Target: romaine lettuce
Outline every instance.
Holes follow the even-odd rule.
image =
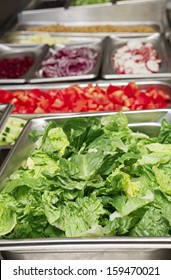
[[[166,120],[162,121],[159,137],[152,138],[145,134],[131,130],[128,126],[127,117],[121,113],[100,118],[94,117],[76,117],[59,122],[50,122],[42,133],[40,132],[38,138],[34,139],[36,146],[22,166],[11,175],[4,189],[0,195],[0,237],[9,239],[14,238],[61,237],[129,236],[171,236],[171,230],[171,141],[171,126]]]

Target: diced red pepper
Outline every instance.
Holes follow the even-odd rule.
[[[107,89],[107,94],[110,94],[118,90],[120,90],[120,87],[119,86],[115,86],[110,84]]]
[[[85,87],[80,87],[79,85],[75,85],[62,89],[41,90],[36,88],[29,90],[19,90],[11,91],[0,90],[0,103],[5,104],[10,103],[14,104],[14,108],[13,113],[30,113],[55,113],[59,112],[68,113],[72,112],[105,111],[135,110],[159,108],[166,107],[170,101],[170,96],[162,90],[160,90],[155,87],[150,87],[149,89],[142,91],[133,81],[124,86],[109,85],[106,89],[98,85],[89,84]]]
[[[137,96],[140,92],[140,90],[137,85],[133,82],[131,82],[126,86],[124,88],[124,94],[129,97],[135,97],[135,95]]]
[[[120,89],[118,90],[117,90],[109,94],[109,98],[115,105],[115,103],[118,104],[122,105],[124,101],[124,97],[126,98],[124,95],[124,91]]]
[[[151,100],[149,96],[146,96],[148,95],[144,92],[141,92],[137,97],[136,103],[139,105],[145,106],[150,103]]]

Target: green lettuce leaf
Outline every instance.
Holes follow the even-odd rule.
[[[158,142],[164,144],[171,144],[171,124],[169,124],[169,122],[165,119],[163,119],[161,125],[160,131],[158,137]]]
[[[4,189],[0,194],[0,234],[2,238],[11,239],[22,238],[67,237],[131,236],[171,236],[171,230],[171,152],[170,138],[171,126],[167,121],[162,121],[159,137],[151,137],[141,132],[132,131],[129,127],[126,115],[120,112],[115,114],[101,117],[72,117],[67,119],[49,122],[44,131],[38,132],[34,149],[30,153],[26,161],[9,177]]]
[[[45,215],[47,215],[48,222],[52,225],[65,232],[67,237],[75,237],[84,236],[85,232],[90,231],[93,226],[97,226],[99,223],[99,219],[101,215],[106,214],[100,201],[93,193],[90,197],[77,198],[75,202],[67,202],[57,207],[50,205],[49,210],[48,209],[48,205],[45,200],[44,208],[45,206]],[[99,231],[97,231],[97,236],[99,236]],[[95,235],[95,230],[93,234]]]
[[[164,236],[169,236],[170,227],[168,221],[164,218],[162,213],[160,209],[157,209],[153,207],[150,207],[145,213],[143,217],[138,223],[131,231],[130,234],[133,236],[157,236],[155,237]]]

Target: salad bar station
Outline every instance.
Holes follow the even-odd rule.
[[[126,1],[63,1],[28,1],[26,8],[18,13],[8,29],[4,28],[0,40],[0,249],[3,259],[154,259],[171,259],[171,105],[171,52],[170,25],[167,16],[166,1],[158,0]]]

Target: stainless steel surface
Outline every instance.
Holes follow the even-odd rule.
[[[10,240],[0,240],[0,248],[4,259],[171,259],[171,241],[170,237],[144,237],[140,238],[124,237],[110,237],[108,238],[98,238],[94,239],[86,238],[78,239],[80,238],[53,238]],[[60,122],[67,118],[66,116],[61,117],[57,116],[52,118],[43,118],[35,120],[31,120],[24,129],[16,144],[9,153],[3,167],[0,172],[1,177],[1,187],[6,179],[27,157],[29,153],[34,147],[35,144],[29,139],[28,134],[33,129],[42,130],[47,123],[52,120],[55,121]],[[125,112],[129,121],[129,125],[132,129],[142,131],[145,129],[146,133],[151,132],[151,128],[153,128],[153,136],[156,136],[162,119],[165,118],[171,123],[171,110],[165,109],[163,110],[152,110]],[[91,113],[87,114],[73,115],[68,118],[82,117],[112,115],[116,113]]]
[[[75,80],[74,82],[59,83],[39,84],[38,83],[33,85],[34,84],[14,85],[2,85],[0,89],[12,91],[17,90],[27,90],[31,89],[38,88],[41,90],[59,89],[63,89],[72,85],[76,84]],[[171,95],[171,79],[165,79],[161,78],[163,79],[149,79],[143,80],[145,79],[136,80],[136,84],[138,85],[141,90],[145,90],[149,88],[150,87],[154,86],[160,90],[162,90],[168,94]],[[101,87],[107,88],[110,84],[120,86],[126,85],[133,80],[128,79],[123,80],[125,81],[105,80],[100,80],[92,81],[91,84],[94,86],[98,84]],[[83,82],[79,82],[79,85],[84,88],[91,82],[85,81]],[[33,115],[36,116],[37,114]],[[23,116],[23,115],[24,114],[20,115]]]
[[[147,3],[148,4],[150,2],[152,2],[152,0],[116,0],[116,5],[121,5],[130,4],[134,3],[132,4],[143,2],[143,3]]]
[[[23,23],[27,21],[52,21],[61,23],[72,22],[70,23],[81,22],[87,22],[96,21],[100,22],[109,21],[133,21],[131,20],[138,21],[155,21],[160,22],[165,24],[167,23],[165,13],[165,0],[161,1],[162,0],[152,0],[148,1],[147,0],[143,1],[134,2],[130,1],[123,1],[123,4],[117,3],[117,5],[113,5],[110,3],[103,5],[95,5],[72,7],[66,10],[61,8],[59,9],[49,9],[44,11],[40,10],[36,10],[24,11],[18,14],[18,21]]]
[[[35,84],[15,85],[1,86],[1,89],[12,91],[14,90],[18,90],[25,91],[33,89],[38,88],[41,90],[59,89],[63,89],[70,86],[75,84],[75,82],[69,82],[71,83],[53,84]],[[136,82],[136,83],[139,87],[141,90],[145,90],[149,88],[154,86],[155,87],[159,90],[161,90],[171,96],[171,81],[167,79],[162,81],[162,79],[160,80],[141,80]],[[69,116],[72,114],[70,113],[43,113],[41,114],[12,114],[12,116],[24,119],[29,121],[31,119],[46,117],[63,116]],[[97,83],[100,87],[106,88],[111,84],[119,86],[127,85],[130,80],[126,81],[127,80],[121,82],[110,80],[101,80],[97,81],[94,81],[91,83],[94,87]],[[153,121],[153,117],[155,116],[154,111],[153,114],[148,113],[148,115],[144,115],[143,120],[143,122],[150,121],[148,120]],[[88,82],[81,82],[78,84],[82,87],[86,87],[88,84]],[[12,148],[12,144],[7,147]],[[139,117],[138,122],[142,121]],[[3,148],[7,148],[6,144]],[[137,114],[136,119],[138,115]],[[74,113],[77,114],[79,113]],[[156,115],[157,117],[157,112]]]
[[[46,238],[38,239],[2,240],[1,238],[0,245],[0,250],[3,251],[7,250],[12,252],[21,254],[34,253],[39,253],[39,256],[44,257],[43,254],[47,253],[51,254],[55,253],[57,254],[62,253],[66,253],[72,257],[72,254],[76,253],[81,255],[86,253],[90,253],[109,252],[124,252],[129,253],[130,251],[134,252],[143,252],[164,249],[171,249],[171,241],[170,237],[140,237],[142,238],[134,237],[106,237],[93,239],[91,238],[80,238],[82,239],[74,238]],[[53,256],[50,257],[53,258]]]
[[[2,251],[2,258],[6,260],[43,260],[80,260],[107,260],[163,260],[171,260],[171,249],[155,249],[153,250],[141,248],[137,249],[120,249],[122,248],[112,250],[112,248],[107,247],[100,251],[96,248],[90,251],[87,245],[87,249],[80,252],[76,252],[72,249],[67,252],[63,252],[63,250],[56,250],[55,252],[45,251],[44,253],[38,252],[32,252]]]
[[[32,130],[40,131],[44,129],[48,122],[52,120],[61,122],[65,119],[69,118],[84,117],[96,116],[101,117],[103,116],[116,114],[116,112],[105,112],[101,113],[88,113],[76,114],[60,115],[58,114],[53,116],[36,119],[32,119],[27,123],[9,154],[6,160],[0,169],[0,185],[1,191],[5,183],[10,174],[14,172],[21,164],[25,160],[32,149],[34,148],[35,144],[28,136]],[[157,136],[159,129],[160,124],[162,119],[164,118],[171,122],[171,109],[154,109],[150,110],[130,111],[125,112],[128,118],[129,125],[132,129],[142,131],[146,130],[151,136]],[[1,239],[0,244],[1,246]]]
[[[169,46],[170,51],[171,49],[171,29],[168,33],[167,31],[166,37],[167,35],[167,39]]]
[[[41,68],[36,72],[35,73],[34,77],[33,77],[27,81],[30,83],[35,83],[58,82],[73,81],[93,79],[97,77],[99,73],[101,65],[103,52],[103,40],[99,40],[99,42],[95,42],[89,43],[91,42],[86,43],[62,44],[62,46],[61,47],[57,46],[56,47],[52,47],[52,50],[59,49],[60,49],[63,47],[77,47],[75,48],[86,47],[92,49],[97,52],[98,56],[97,55],[97,60],[95,65],[91,70],[89,73],[80,75],[69,76],[59,77],[57,76],[53,78],[47,78],[42,76],[41,72]],[[50,52],[47,55],[47,57],[51,55]]]
[[[0,51],[4,51],[3,52],[7,51],[7,52],[11,50],[10,47],[7,46],[3,44],[0,44]]]
[[[34,61],[33,65],[31,66],[27,72],[23,76],[16,79],[10,79],[12,78],[6,79],[0,79],[0,84],[20,84],[27,82],[28,79],[33,76],[36,71],[38,68],[42,60],[46,54],[48,50],[48,45],[41,45],[29,46],[23,45],[25,46],[19,45],[7,45],[9,48],[8,52],[7,50],[0,52],[0,59],[7,58],[14,58],[17,56],[23,57],[26,56],[32,57]]]
[[[114,20],[110,21],[111,20],[99,21],[93,20],[88,22],[83,20],[70,22],[69,20],[65,22],[53,21],[39,21],[33,20],[35,21],[31,21],[19,22],[17,23],[12,30],[14,32],[23,32],[26,34],[32,32],[49,32],[45,30],[43,31],[32,31],[28,30],[28,28],[37,27],[46,27],[50,25],[60,24],[65,26],[72,27],[81,27],[96,26],[96,25],[100,26],[109,25],[122,28],[123,27],[129,27],[130,29],[135,27],[142,27],[142,26],[151,28],[156,32],[163,32],[163,25],[161,22],[149,20],[150,21],[139,21],[141,20],[135,21],[125,21],[127,20],[119,21]],[[142,32],[131,32],[131,30],[128,32],[123,32],[119,31],[113,32],[99,32],[101,31],[95,32],[67,32],[59,31],[55,33],[65,34],[63,35],[67,36],[69,34],[71,37],[72,35],[76,36],[86,36],[84,35],[92,36],[96,35],[101,36],[103,37],[113,33],[118,34],[124,34],[122,35],[129,33],[134,35]],[[148,33],[144,32],[143,34],[148,35],[152,33]]]
[[[171,70],[170,55],[169,48],[165,39],[161,34],[157,33],[147,36],[136,38],[137,41],[146,42],[151,42],[154,46],[155,50],[159,53],[159,56],[162,61],[160,69],[158,73],[144,74],[118,74],[116,70],[113,65],[112,58],[113,53],[117,50],[117,48],[127,44],[128,41],[135,40],[135,38],[127,37],[129,38],[124,38],[115,36],[111,37],[108,37],[104,54],[104,58],[102,68],[102,77],[106,79],[116,79],[123,78],[121,79],[146,78],[157,78],[166,77],[170,78],[171,76]]]
[[[13,105],[9,104],[6,105],[0,104],[0,131],[1,131],[7,120],[8,119],[13,108]]]
[[[171,241],[170,237],[142,237],[138,238],[130,237],[110,237],[108,238],[98,238],[94,239],[90,238],[53,238],[10,240],[0,240],[0,248],[4,259],[171,259]],[[0,171],[1,188],[2,188],[9,175],[17,169],[19,165],[21,165],[35,145],[28,136],[31,130],[35,129],[35,130],[39,131],[43,129],[49,121],[54,120],[52,121],[60,122],[69,117],[67,116],[57,116],[55,117],[37,119],[29,121],[16,143],[9,153]],[[151,134],[151,130],[153,127],[153,136],[157,136],[162,119],[166,119],[171,123],[171,110],[167,109],[159,109],[160,110],[130,111],[124,113],[128,116],[129,125],[133,130],[144,131]],[[86,114],[70,115],[69,118],[95,116],[99,117],[116,114],[114,113],[84,113]]]
[[[28,42],[29,38],[32,38],[36,36],[39,37],[40,35],[40,41],[39,43],[41,44],[42,37],[45,33],[45,38],[47,35],[51,37],[53,42],[53,40],[56,40],[60,42],[56,43],[55,44],[55,45],[60,44],[73,43],[84,43],[88,42],[92,43],[94,42],[98,42],[99,40],[102,36],[97,34],[94,36],[93,37],[91,33],[89,37],[89,34],[81,33],[80,36],[76,35],[76,36],[71,33],[66,33],[46,32],[28,32],[21,31],[17,32],[9,32],[4,35],[1,39],[0,41],[3,43],[12,44],[28,44]],[[31,43],[31,42],[29,43],[30,45]],[[33,45],[34,43],[34,42],[32,43]]]

